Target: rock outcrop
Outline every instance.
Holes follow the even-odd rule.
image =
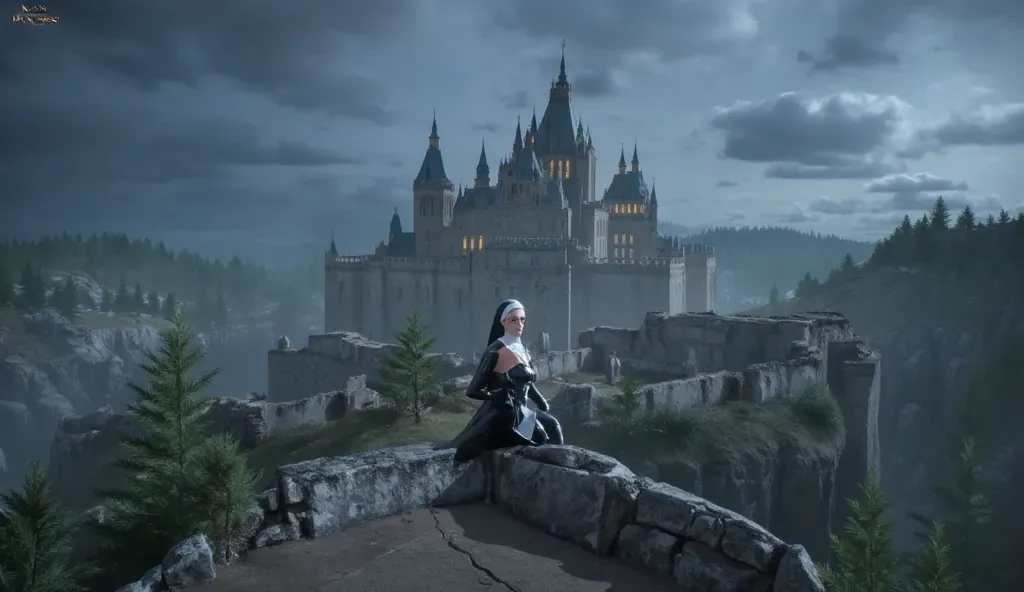
[[[824,590],[807,552],[800,545],[789,545],[745,517],[680,489],[640,477],[611,457],[573,446],[552,446],[498,450],[466,464],[454,464],[454,451],[419,443],[343,457],[317,459],[279,468],[276,488],[267,491],[260,499],[261,520],[249,539],[251,548],[281,544],[304,537],[327,537],[353,525],[430,506],[481,503],[491,503],[538,529],[603,556],[608,556],[678,582],[682,589],[715,592],[807,592]]]
[[[161,564],[150,569],[137,581],[120,588],[117,592],[162,592],[168,590],[176,590],[211,582],[216,578],[216,568],[210,544],[205,535],[196,535],[180,542],[170,549]]]

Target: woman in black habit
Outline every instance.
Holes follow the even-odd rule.
[[[502,302],[496,310],[489,334],[487,347],[481,356],[477,370],[466,392],[468,397],[484,402],[459,435],[450,442],[448,446],[456,448],[455,460],[461,462],[471,459],[488,450],[524,445],[563,444],[562,428],[555,417],[548,413],[548,403],[536,387],[536,373],[531,365],[531,357],[520,339],[526,320],[524,307],[518,300],[510,299]],[[527,399],[535,404],[536,410],[529,409]]]

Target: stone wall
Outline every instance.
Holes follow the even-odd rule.
[[[209,411],[211,433],[231,433],[245,448],[252,448],[277,434],[297,427],[321,424],[340,419],[350,410],[356,410],[375,404],[379,394],[366,386],[366,376],[358,376],[349,379],[344,390],[317,394],[310,397],[294,401],[272,402],[251,399],[219,398],[214,400]]]
[[[97,501],[91,494],[98,486],[110,487],[121,478],[112,465],[120,450],[120,443],[126,436],[138,432],[140,425],[132,415],[114,412],[109,406],[87,415],[64,417],[51,446],[47,476],[59,500],[74,511],[87,508]],[[364,376],[349,379],[345,390],[319,394],[301,400],[275,403],[252,397],[245,399],[220,398],[212,400],[209,412],[209,433],[231,433],[246,448],[251,448],[284,430],[339,419],[349,410],[361,408],[376,401],[377,393],[366,387]]]
[[[311,460],[279,468],[276,487],[260,495],[259,508],[254,510],[249,548],[260,548],[303,538],[328,536],[352,525],[431,506],[490,502],[538,529],[603,556],[611,556],[636,568],[653,572],[693,590],[799,592],[824,591],[808,553],[800,546],[786,543],[748,519],[680,489],[637,476],[615,459],[573,446],[551,446],[494,451],[470,463],[455,464],[452,450],[419,444],[340,457]]]
[[[365,375],[371,383],[378,378],[378,371],[383,361],[393,354],[396,345],[369,340],[357,333],[338,332],[309,336],[307,346],[301,349],[277,349],[268,351],[268,400],[276,402],[294,400],[333,390],[355,376]],[[589,349],[550,352],[534,356],[534,365],[541,381],[552,377],[577,372],[586,364],[592,364]],[[436,354],[441,357],[438,378],[443,381],[475,373],[476,364],[455,354]]]

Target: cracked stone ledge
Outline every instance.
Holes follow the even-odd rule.
[[[471,552],[461,547],[453,541],[451,537],[447,534],[441,525],[435,508],[431,506],[427,508],[435,523],[435,527],[449,548],[467,557],[473,567],[484,574],[495,582],[500,584],[512,592],[520,592],[520,591],[500,578],[492,571],[478,562]]]

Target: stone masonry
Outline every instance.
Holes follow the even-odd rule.
[[[341,457],[316,459],[279,468],[276,487],[265,492],[251,514],[249,548],[265,547],[296,540],[329,536],[357,524],[428,507],[488,502],[546,533],[677,583],[681,589],[711,592],[821,592],[825,590],[807,553],[800,545],[789,545],[745,517],[672,486],[639,477],[613,458],[571,445],[499,450],[469,463],[455,464],[452,449],[438,449],[428,444],[417,444]]]

